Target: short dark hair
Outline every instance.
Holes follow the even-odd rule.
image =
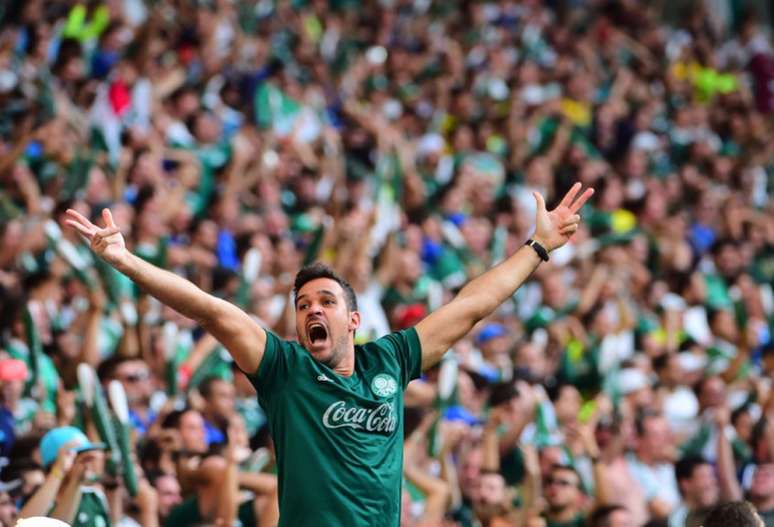
[[[556,463],[551,466],[549,471],[549,475],[556,471],[561,471],[570,472],[574,474],[578,481],[577,487],[581,489],[583,485],[583,481],[578,471],[574,466],[569,464]]]
[[[748,501],[733,501],[720,504],[714,507],[709,513],[702,527],[759,527],[763,525],[753,506]]]
[[[193,411],[198,413],[199,411],[194,408],[190,406],[187,406],[178,410],[174,410],[167,415],[161,422],[161,429],[175,429],[179,428],[183,415],[189,412]]]
[[[588,527],[611,527],[610,518],[612,514],[618,511],[626,511],[627,509],[621,505],[614,504],[612,505],[607,505],[596,508],[591,514],[588,521]]]
[[[349,311],[357,311],[357,301],[355,292],[350,284],[330,267],[320,262],[316,262],[302,268],[297,274],[295,278],[293,291],[294,303],[296,302],[298,293],[305,284],[313,280],[321,278],[325,278],[337,281],[344,291],[347,304]]]
[[[514,398],[519,396],[519,392],[514,382],[502,382],[504,383],[499,383],[493,386],[489,398],[489,403],[491,407],[496,407]]]
[[[710,465],[709,461],[703,457],[698,455],[691,455],[681,458],[675,465],[675,477],[678,482],[692,478],[696,468],[702,465]]]
[[[220,376],[214,375],[209,375],[202,380],[198,387],[198,391],[204,399],[208,399],[211,395],[214,384],[218,382],[228,382]]]

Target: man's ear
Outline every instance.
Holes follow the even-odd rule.
[[[360,313],[357,311],[350,312],[350,317],[349,330],[354,331],[358,329],[360,325],[361,320]]]

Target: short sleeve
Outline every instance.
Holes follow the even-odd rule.
[[[248,378],[256,390],[261,404],[264,407],[281,388],[288,376],[289,369],[285,343],[274,334],[267,330],[266,333],[266,342],[263,356],[256,372],[248,374]]]
[[[631,460],[627,463],[634,478],[640,487],[646,501],[649,502],[658,497],[659,491],[659,485],[658,481],[650,469],[644,466],[638,461],[634,460]]]
[[[398,332],[392,333],[378,340],[386,340],[394,351],[400,368],[400,374],[403,389],[405,389],[409,382],[421,376],[421,345],[416,331],[413,327]]]

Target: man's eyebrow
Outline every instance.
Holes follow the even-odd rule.
[[[335,293],[329,290],[325,289],[317,291],[318,294],[323,294],[331,296],[336,297]],[[302,299],[307,297],[310,295],[306,294],[302,294],[296,298],[296,304]]]

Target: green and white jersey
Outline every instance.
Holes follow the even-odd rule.
[[[324,364],[318,362],[297,342],[284,341],[268,332],[265,351],[258,371],[249,377],[256,388],[261,405],[266,411],[276,450],[279,477],[280,527],[308,525],[325,526],[371,527],[376,520],[381,526],[398,526],[400,518],[403,444],[403,392],[409,382],[421,374],[421,350],[416,329],[410,328],[355,347],[355,368],[352,377],[339,376]]]
[[[82,491],[81,500],[73,522],[73,527],[110,527],[111,525],[108,502],[102,491],[96,488],[83,486]]]

